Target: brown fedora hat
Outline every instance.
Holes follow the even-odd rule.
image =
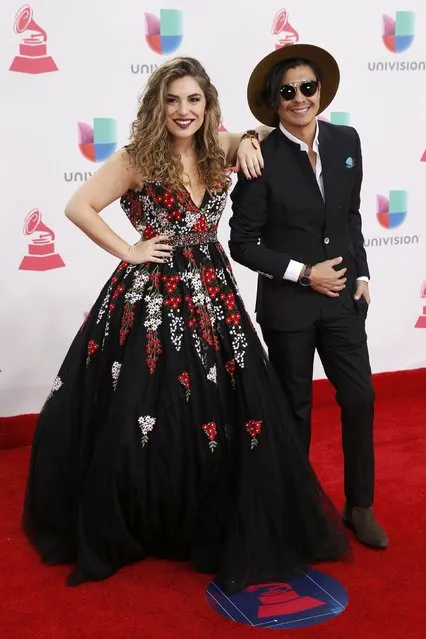
[[[276,111],[265,103],[264,92],[269,73],[276,64],[294,58],[301,58],[314,63],[319,69],[321,73],[321,91],[319,113],[325,110],[332,101],[338,89],[340,77],[339,67],[333,56],[325,50],[315,45],[303,44],[288,44],[274,51],[262,59],[255,67],[249,79],[247,90],[247,97],[250,110],[256,119],[267,126],[276,126],[279,120]]]

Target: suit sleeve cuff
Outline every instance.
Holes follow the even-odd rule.
[[[358,278],[357,276],[357,281],[362,281],[369,282],[369,277],[365,276],[359,276]]]
[[[284,279],[292,281],[297,282],[301,273],[304,264],[294,260],[290,260],[287,268],[283,276]]]

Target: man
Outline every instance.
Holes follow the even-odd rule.
[[[316,116],[328,106],[336,94],[340,77],[338,65],[329,53],[316,46],[297,44],[284,47],[268,55],[254,69],[248,84],[248,102],[253,115],[265,125],[276,127],[262,144],[264,167],[262,176],[248,181],[241,176],[232,194],[233,210],[231,225],[230,251],[234,260],[259,273],[256,313],[273,364],[293,410],[307,451],[310,445],[313,365],[315,348],[320,356],[326,375],[336,389],[336,398],[341,408],[346,503],[343,510],[343,522],[353,529],[360,542],[371,547],[384,548],[388,546],[387,536],[378,523],[372,510],[374,490],[374,459],[373,436],[374,398],[365,326],[369,302],[369,273],[359,212],[362,175],[362,160],[359,136],[353,128],[318,121]],[[255,138],[256,132],[246,132],[246,136]]]

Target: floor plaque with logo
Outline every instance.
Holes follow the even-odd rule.
[[[340,582],[329,576],[311,569],[302,576],[289,582],[279,582],[250,586],[243,590],[233,594],[228,594],[222,587],[220,581],[212,581],[206,591],[206,597],[209,604],[215,611],[228,619],[258,628],[281,630],[288,630],[296,628],[301,628],[326,622],[344,611],[348,603],[348,596],[347,592]]]

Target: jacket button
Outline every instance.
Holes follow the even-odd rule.
[[[330,240],[328,237],[325,237],[324,240],[324,244],[327,244],[325,245],[329,244]]]

